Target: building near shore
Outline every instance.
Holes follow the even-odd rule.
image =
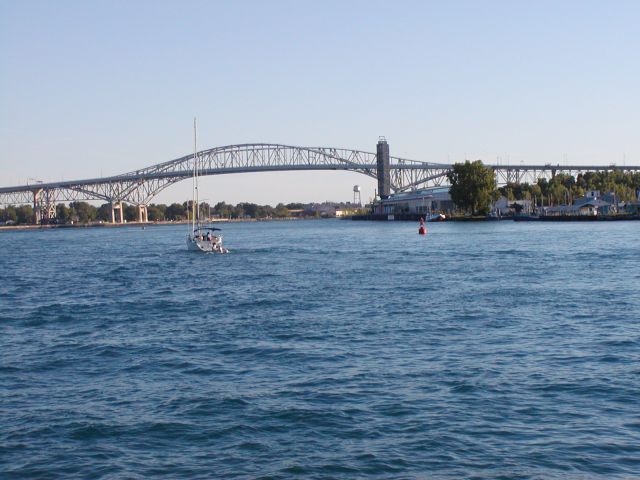
[[[522,213],[531,213],[533,210],[533,202],[530,200],[510,200],[503,196],[490,206],[491,212],[499,217],[506,216],[510,216]]]
[[[578,202],[571,205],[561,205],[549,207],[543,207],[541,213],[545,216],[588,216],[609,215],[617,213],[617,206],[598,199],[590,199],[590,200]]]
[[[612,192],[603,195],[597,190],[587,191],[584,197],[575,199],[573,203],[569,205],[560,205],[541,208],[541,214],[545,216],[586,216],[613,215],[619,213],[619,206],[616,202],[616,195]]]
[[[429,215],[433,213],[451,213],[455,208],[449,193],[449,187],[447,186],[400,193],[390,195],[386,198],[376,200],[372,205],[373,214],[414,214]]]

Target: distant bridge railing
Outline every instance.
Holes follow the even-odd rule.
[[[33,204],[38,218],[54,218],[56,203],[85,200],[100,200],[112,203],[112,218],[115,222],[114,210],[119,209],[122,220],[122,202],[138,205],[140,212],[140,221],[146,218],[146,206],[158,193],[176,182],[192,177],[194,154],[190,154],[177,159],[115,176],[72,181],[51,182],[0,188],[0,204]],[[377,179],[376,154],[357,150],[322,147],[301,147],[276,144],[257,143],[217,147],[196,153],[198,174],[202,176],[252,172],[285,171],[340,170],[357,172]],[[422,187],[441,186],[447,184],[446,174],[452,168],[452,164],[431,163],[390,157],[391,188],[395,193]],[[595,166],[521,165],[516,166],[502,165],[491,165],[495,172],[499,184],[528,182],[535,183],[540,178],[548,178],[560,172],[573,174],[586,171],[607,170],[640,170],[640,167]]]

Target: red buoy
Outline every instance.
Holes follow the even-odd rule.
[[[426,235],[427,231],[425,226],[424,223],[424,218],[421,217],[420,220],[420,226],[418,232],[421,235]]]

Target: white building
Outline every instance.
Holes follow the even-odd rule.
[[[377,200],[373,205],[373,210],[375,214],[414,214],[429,215],[433,213],[446,213],[454,210],[454,206],[449,193],[449,187],[440,187],[436,188],[419,190],[395,194],[392,194],[389,198],[382,200]]]
[[[521,213],[531,213],[533,206],[531,200],[509,200],[503,196],[491,205],[491,211],[495,213],[498,216],[506,216]]]

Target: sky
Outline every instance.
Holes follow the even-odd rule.
[[[307,146],[343,147],[373,152],[379,136],[386,136],[392,156],[441,163],[480,159],[487,163],[621,164],[640,165],[640,1],[473,1],[343,0],[249,1],[0,0],[0,186],[114,175],[178,158],[193,151],[192,121],[198,117],[198,149],[234,144],[260,142]],[[211,176],[201,180],[200,194],[211,202],[252,202],[262,204],[353,200],[353,185],[361,185],[363,202],[374,196],[375,180],[353,172],[280,172]],[[191,183],[185,180],[161,192],[153,201],[167,203],[190,199]]]

